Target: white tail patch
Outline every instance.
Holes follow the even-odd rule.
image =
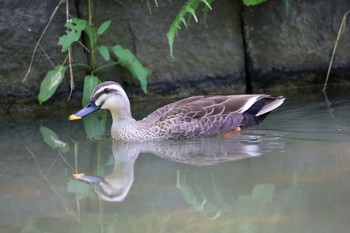
[[[269,112],[270,112],[280,106],[284,102],[285,98],[283,97],[277,97],[279,98],[274,101],[262,107],[262,109],[255,115],[258,116],[268,113]]]
[[[262,96],[258,95],[257,96],[253,96],[246,101],[246,103],[241,108],[237,110],[238,113],[242,113],[248,110],[253,104],[257,102],[258,98]]]

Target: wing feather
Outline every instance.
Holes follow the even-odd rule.
[[[260,94],[256,95],[242,95],[220,96],[200,96],[190,97],[167,105],[153,112],[147,117],[143,119],[144,123],[148,123],[158,125],[155,127],[162,128],[165,124],[167,137],[172,139],[187,138],[191,138],[201,136],[207,137],[226,133],[234,130],[241,125],[244,119],[243,113],[250,110],[253,105],[262,99],[275,99],[267,95]],[[258,114],[263,114],[280,105],[283,100],[274,104],[268,104],[264,109],[264,106]]]

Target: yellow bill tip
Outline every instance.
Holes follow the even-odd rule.
[[[82,176],[84,176],[84,173],[75,173],[77,174],[73,174],[73,177],[76,179],[81,179]]]
[[[74,114],[71,115],[67,118],[72,121],[73,120],[79,120],[83,118]]]

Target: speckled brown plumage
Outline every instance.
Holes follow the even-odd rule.
[[[112,137],[120,140],[129,141],[163,140],[170,139],[181,139],[201,137],[209,137],[227,133],[233,131],[239,127],[247,127],[259,124],[270,112],[281,105],[285,98],[280,96],[278,97],[273,97],[264,94],[246,95],[210,96],[196,96],[177,101],[160,108],[151,113],[150,115],[139,121],[134,120],[131,115],[129,100],[124,90],[119,84],[112,82],[105,82],[96,87],[92,95],[90,102],[98,108],[110,109],[113,119],[113,123],[111,131]],[[76,114],[84,112],[84,108]]]

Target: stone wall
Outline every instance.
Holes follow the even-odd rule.
[[[243,12],[244,32],[244,36],[246,45],[245,50],[248,56],[247,72],[254,88],[273,86],[292,87],[298,85],[302,85],[319,84],[324,82],[333,48],[342,19],[345,13],[350,10],[350,1],[342,0],[323,1],[319,0],[302,1],[292,0],[290,8],[287,12],[282,1],[276,1],[270,0],[263,4],[254,7],[244,8]],[[349,73],[350,65],[350,28],[346,28],[339,42],[333,66],[332,78],[332,82],[350,81],[350,77]]]
[[[185,1],[176,1],[158,0],[158,6],[152,1],[136,1],[94,0],[94,19],[96,26],[108,19],[112,20],[111,26],[101,40],[105,44],[112,45],[119,44],[131,50],[143,64],[151,70],[152,74],[149,78],[149,95],[143,96],[137,83],[124,68],[114,67],[99,74],[102,80],[116,80],[124,86],[132,98],[180,97],[200,93],[243,93],[247,88],[257,91],[268,88],[291,88],[297,86],[313,85],[323,83],[336,36],[344,13],[350,9],[350,2],[346,0],[323,1],[319,0],[304,1],[292,0],[289,11],[283,6],[283,1],[269,0],[260,5],[252,7],[243,7],[240,0],[221,0],[214,3],[206,24],[202,12],[198,10],[199,23],[191,22],[188,31],[183,27],[175,39],[174,50],[174,60],[170,57],[166,33]],[[62,3],[42,39],[37,51],[30,74],[26,82],[22,82],[31,60],[31,56],[35,45],[48,22],[53,11],[59,5],[59,0],[52,1],[40,0],[27,1],[17,0],[2,0],[0,10],[0,54],[1,60],[0,71],[0,112],[4,112],[33,109],[42,109],[49,106],[66,105],[69,92],[69,77],[62,83],[53,99],[44,104],[44,107],[38,107],[36,100],[40,83],[48,70],[64,61],[64,56],[57,45],[58,39],[64,32],[66,3]],[[350,43],[350,29],[346,28],[340,41],[334,64],[332,82],[350,83]],[[69,8],[72,15],[78,14],[82,17],[86,17],[86,1],[69,1]],[[75,88],[72,99],[77,100],[81,99],[82,82],[85,72],[75,69]],[[77,45],[74,50],[74,62],[86,62],[87,54]]]

